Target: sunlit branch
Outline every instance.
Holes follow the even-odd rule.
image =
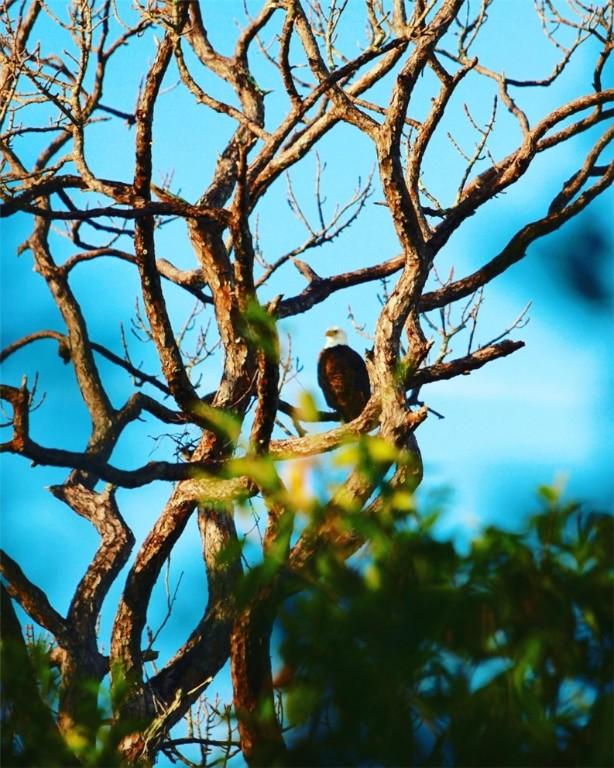
[[[452,360],[446,363],[439,363],[423,368],[411,375],[407,383],[408,388],[420,387],[428,383],[452,378],[459,375],[465,375],[480,368],[487,363],[493,360],[509,355],[525,346],[525,342],[505,340],[498,343],[483,347],[470,355]]]
[[[599,180],[562,209],[553,211],[540,219],[526,225],[513,237],[499,254],[477,271],[434,292],[424,294],[420,301],[420,310],[427,311],[459,299],[468,296],[503,272],[516,262],[523,258],[530,244],[542,237],[554,231],[584,208],[595,198],[612,184],[614,177],[614,163],[611,163]]]

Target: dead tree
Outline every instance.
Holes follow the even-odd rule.
[[[285,491],[275,461],[318,455],[369,432],[415,458],[398,466],[392,482],[416,487],[422,472],[414,431],[429,414],[418,394],[428,383],[467,374],[524,346],[506,337],[449,360],[449,339],[462,328],[472,337],[484,287],[525,256],[528,247],[577,215],[612,183],[614,164],[602,158],[613,136],[614,92],[601,83],[612,45],[613,3],[572,0],[535,0],[535,14],[558,59],[552,71],[527,80],[499,70],[492,56],[474,57],[474,47],[488,35],[492,0],[366,0],[362,3],[279,0],[250,4],[231,51],[223,54],[212,41],[206,2],[138,0],[135,12],[112,0],[72,0],[63,7],[40,0],[3,4],[1,115],[2,219],[29,216],[32,230],[19,250],[46,284],[63,319],[63,329],[30,331],[2,350],[3,360],[51,338],[73,372],[92,425],[87,445],[75,452],[37,441],[28,425],[36,394],[29,381],[2,384],[1,397],[10,407],[10,433],[1,448],[39,465],[67,468],[67,480],[49,490],[100,532],[100,547],[76,588],[67,615],[61,615],[20,564],[4,553],[2,570],[9,596],[54,637],[62,684],[57,728],[70,732],[90,691],[81,681],[121,676],[129,685],[115,716],[139,720],[140,726],[123,739],[122,750],[131,759],[153,759],[173,726],[203,693],[229,657],[244,757],[284,748],[280,723],[251,718],[263,696],[274,697],[268,646],[275,606],[286,588],[279,578],[238,608],[233,597],[241,562],[218,557],[237,536],[232,512],[238,500],[259,496],[268,510],[263,552],[282,542]],[[289,368],[280,358],[277,322],[309,311],[340,292],[388,278],[390,285],[377,320],[370,362],[372,397],[362,414],[351,423],[316,431],[308,423],[334,421],[335,413],[310,413],[285,401],[279,388]],[[322,168],[318,159],[315,221],[306,214],[290,181],[287,192],[290,208],[307,228],[307,240],[273,259],[262,252],[258,241],[257,212],[285,175],[343,126],[369,142],[376,173],[329,217],[325,214]],[[519,228],[507,243],[472,273],[435,282],[437,260],[455,231],[533,169],[540,157],[584,135],[590,148],[561,170],[560,187],[549,206]],[[192,514],[197,514],[208,581],[208,602],[195,612],[191,634],[167,664],[146,680],[143,636],[152,589]],[[180,193],[181,179],[155,180],[156,126],[171,84],[232,130],[210,176],[189,199]],[[158,355],[159,375],[131,362],[128,346],[113,351],[91,338],[86,315],[70,284],[76,271],[101,270],[111,257],[139,276],[137,326]],[[398,252],[358,255],[348,268],[321,277],[308,262],[310,254],[327,247],[362,212],[373,189],[380,195],[398,242]],[[327,506],[327,515],[287,547],[287,570],[296,574],[308,569],[321,544],[333,542],[346,556],[360,547],[360,539],[334,523],[347,504],[371,509],[373,489],[390,466],[367,478],[357,468]],[[181,445],[176,460],[146,461],[133,470],[117,466],[110,457],[125,429],[145,414]],[[133,555],[134,538],[115,499],[116,488],[137,488],[163,479],[170,491],[141,549]],[[522,106],[526,93],[548,92],[586,48],[595,60],[579,95],[534,118]],[[455,196],[440,201],[429,187],[423,164],[440,133],[450,132],[449,151],[464,158]],[[188,352],[165,291],[173,283],[213,319],[212,341],[200,336],[196,351]],[[100,171],[104,129],[124,123],[123,141],[132,147],[133,165],[113,179]],[[97,623],[108,590],[132,556],[106,656],[98,648]],[[183,227],[192,246],[193,262],[187,269],[159,250],[160,233],[168,226]],[[136,106],[128,111],[115,103],[119,63],[131,67],[143,66]],[[113,406],[100,362],[121,368],[135,388],[121,407]],[[507,153],[491,149],[500,122],[513,121],[517,142]],[[218,366],[218,385],[209,393],[198,391],[198,364]],[[463,147],[450,120],[466,120],[476,135],[473,149]],[[286,270],[297,269],[307,284],[293,296],[282,286]],[[267,462],[273,482],[252,471],[255,457]],[[277,430],[278,418],[293,420],[297,437]],[[199,154],[211,151],[208,136],[194,136]],[[478,118],[486,91],[493,102],[485,121]],[[359,19],[361,47],[344,24]],[[444,341],[437,353],[427,338],[433,327]],[[143,59],[126,54],[147,42]]]

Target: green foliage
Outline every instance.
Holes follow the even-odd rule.
[[[1,655],[2,691],[1,765],[6,766],[27,766],[31,765],[50,766],[70,765],[71,756],[59,733],[52,717],[50,707],[57,703],[58,679],[56,671],[49,665],[48,658],[49,647],[45,642],[38,640],[30,644],[30,652],[28,654],[10,602],[3,602]]]
[[[229,478],[246,476],[255,482],[262,489],[270,494],[276,493],[279,489],[279,480],[276,468],[272,459],[268,455],[260,456],[256,456],[248,455],[243,457],[228,460],[225,470]]]
[[[540,510],[517,532],[488,527],[464,555],[434,534],[438,510],[417,513],[410,485],[387,479],[389,465],[412,469],[412,455],[393,455],[382,441],[367,438],[340,451],[339,462],[375,479],[377,502],[361,509],[329,508],[305,492],[306,478],[290,475],[282,485],[268,457],[243,459],[232,471],[250,474],[267,491],[269,503],[278,511],[274,536],[267,541],[265,559],[245,573],[234,594],[237,610],[260,602],[266,622],[276,617],[274,633],[279,647],[281,709],[287,750],[274,759],[278,765],[485,766],[599,766],[612,764],[613,518],[565,501],[555,487],[539,487]],[[61,735],[51,716],[60,695],[58,671],[50,664],[48,643],[3,645],[3,726],[2,753],[3,765],[121,765],[116,749],[121,738],[140,726],[124,716],[113,722],[109,713],[121,711],[129,696],[130,680],[115,668],[112,689],[83,680],[83,708],[74,727]],[[307,540],[318,539],[312,564],[292,575],[287,557],[299,533]],[[351,534],[366,543],[349,561],[338,538]],[[273,716],[270,696],[253,715],[266,727]],[[241,556],[241,543],[235,542],[220,555],[222,566]],[[18,626],[8,628],[18,638]]]
[[[207,423],[210,429],[228,440],[231,444],[237,444],[241,430],[241,421],[237,415],[231,411],[215,408],[204,402],[201,401],[193,406],[196,414]]]
[[[241,330],[250,341],[255,348],[263,351],[268,360],[274,363],[279,362],[279,346],[275,319],[257,300],[251,300],[248,305],[242,316]]]
[[[367,541],[367,550],[345,563],[331,547],[318,555],[317,577],[304,592],[286,601],[280,613],[281,656],[285,672],[285,714],[289,749],[284,762],[290,765],[610,765],[612,761],[612,518],[563,502],[555,488],[539,490],[543,507],[518,534],[489,527],[466,555],[458,554],[450,543],[438,541],[430,531],[435,515],[419,523],[395,504],[392,492],[378,517],[355,516],[353,522]]]
[[[124,676],[116,675],[119,680],[111,690],[92,679],[75,681],[72,693],[81,700],[75,724],[61,733],[51,714],[57,709],[62,690],[58,669],[50,661],[50,644],[45,640],[37,639],[25,646],[22,642],[4,639],[2,645],[2,766],[87,766],[103,768],[125,765],[118,753],[119,742],[128,733],[138,730],[140,724],[126,717],[112,723],[110,716],[112,709],[120,706],[128,691]]]

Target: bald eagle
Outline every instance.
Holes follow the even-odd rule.
[[[325,345],[320,354],[318,362],[318,382],[324,394],[327,404],[338,412],[342,420],[346,422],[353,420],[362,412],[371,394],[369,378],[365,363],[361,356],[348,345],[345,332],[336,326],[327,330],[325,334],[326,338]]]

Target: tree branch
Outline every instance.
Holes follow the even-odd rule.
[[[549,214],[526,225],[514,235],[502,251],[484,266],[467,277],[453,282],[432,293],[424,294],[420,302],[420,311],[426,311],[446,305],[453,301],[469,296],[492,279],[507,270],[510,266],[523,258],[530,244],[536,240],[554,231],[582,210],[594,199],[611,185],[614,180],[614,162],[607,167],[606,171],[596,183],[561,210],[552,210]]]
[[[472,354],[444,363],[440,363],[423,368],[410,376],[406,385],[408,390],[436,381],[452,378],[461,375],[466,375],[491,361],[508,355],[524,347],[525,343],[520,341],[505,340],[496,344],[481,348]]]
[[[81,643],[88,648],[93,655],[97,650],[97,625],[100,609],[110,587],[127,561],[135,541],[134,536],[124,521],[116,504],[113,487],[109,486],[101,493],[96,493],[79,484],[54,486],[49,489],[54,496],[63,501],[80,516],[88,520],[95,526],[102,540],[94,558],[76,589],[70,605],[67,619],[73,631],[77,633]]]
[[[66,621],[51,605],[45,593],[28,579],[17,562],[12,559],[7,553],[1,550],[0,571],[7,582],[7,590],[10,596],[15,599],[32,619],[52,634],[63,649],[72,646],[73,639]]]

